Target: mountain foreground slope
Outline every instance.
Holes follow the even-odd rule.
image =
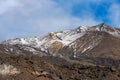
[[[4,41],[0,43],[0,71],[0,75],[1,73],[0,79],[5,80],[14,80],[12,79],[19,80],[120,80],[120,29],[118,28],[114,28],[106,24],[102,23],[94,26],[80,26],[77,28],[72,30],[68,30],[56,32],[52,32],[42,37],[26,38],[18,38]]]

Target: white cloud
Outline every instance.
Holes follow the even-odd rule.
[[[0,29],[1,27],[2,31],[0,31],[0,35],[4,35],[6,36],[2,37],[3,39],[7,38],[12,38],[16,37],[32,35],[33,36],[42,34],[47,33],[53,31],[57,31],[65,29],[67,29],[79,26],[80,25],[94,25],[99,23],[100,21],[95,20],[93,16],[89,15],[91,14],[91,12],[87,12],[87,17],[86,14],[81,14],[83,15],[79,18],[76,17],[70,14],[69,9],[67,10],[56,2],[52,0],[6,0],[6,1],[3,5],[3,6],[7,5],[7,7],[3,13],[2,11],[2,19],[1,19],[3,23],[0,24]],[[9,12],[10,13],[5,13],[5,12]],[[9,2],[11,3],[8,3]]]
[[[15,0],[0,0],[0,15],[5,13],[5,12],[9,11],[15,7],[17,7],[21,5]]]
[[[113,24],[114,25],[117,27],[120,27],[120,4],[115,3],[111,5],[109,9],[109,13],[108,18],[109,16],[110,20]]]

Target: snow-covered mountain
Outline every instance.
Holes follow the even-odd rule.
[[[72,30],[65,30],[57,32],[52,32],[42,37],[24,38],[18,38],[4,41],[0,43],[0,80],[120,80],[120,28],[114,28],[106,24],[103,23],[98,25],[92,26],[80,26]]]
[[[83,56],[81,57],[91,56],[92,53],[96,53],[94,52],[96,51],[90,52],[93,50],[101,44],[102,44],[103,41],[108,38],[113,39],[115,38],[116,39],[120,42],[119,37],[120,39],[120,29],[118,28],[114,28],[109,26],[109,25],[103,23],[95,26],[80,26],[77,28],[72,30],[68,30],[56,32],[52,32],[42,37],[26,38],[19,38],[8,40],[1,42],[1,51],[5,51],[7,53],[15,53],[19,54],[23,53],[28,54],[36,54],[42,56],[48,55],[64,57],[70,57],[77,58]],[[102,51],[104,52],[99,52],[98,51],[99,55],[102,55],[106,52]],[[119,52],[120,51],[119,47],[117,52]],[[104,50],[108,53],[110,51]],[[89,51],[89,53],[91,52],[91,54],[88,54]],[[111,57],[111,55],[107,56],[110,57]],[[97,57],[98,55],[97,53],[97,55],[95,54]],[[120,43],[117,44],[118,46]],[[93,54],[92,58],[94,56]],[[116,57],[117,59],[119,58],[117,57]],[[116,43],[114,44],[116,45]]]

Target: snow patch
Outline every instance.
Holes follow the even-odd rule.
[[[13,52],[13,48],[10,48],[10,51]]]
[[[32,52],[34,54],[38,54],[38,50],[37,52],[34,48],[28,47],[24,47],[24,50]]]
[[[83,31],[87,31],[87,27],[83,26],[82,26],[79,28]]]
[[[5,51],[7,51],[8,53],[9,50],[5,48],[4,47]]]
[[[86,48],[80,53],[83,53],[92,48],[92,46],[90,46]]]

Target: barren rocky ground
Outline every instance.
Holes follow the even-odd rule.
[[[112,66],[104,66],[98,65],[84,64],[84,61],[81,65],[81,63],[74,62],[70,62],[63,59],[61,59],[57,57],[52,57],[48,56],[44,57],[34,56],[25,56],[21,55],[17,56],[4,54],[0,53],[0,64],[3,65],[12,65],[18,72],[17,72],[14,70],[9,70],[9,71],[14,73],[12,75],[12,73],[0,74],[0,80],[120,80],[120,67]],[[7,70],[7,66],[3,68]]]

